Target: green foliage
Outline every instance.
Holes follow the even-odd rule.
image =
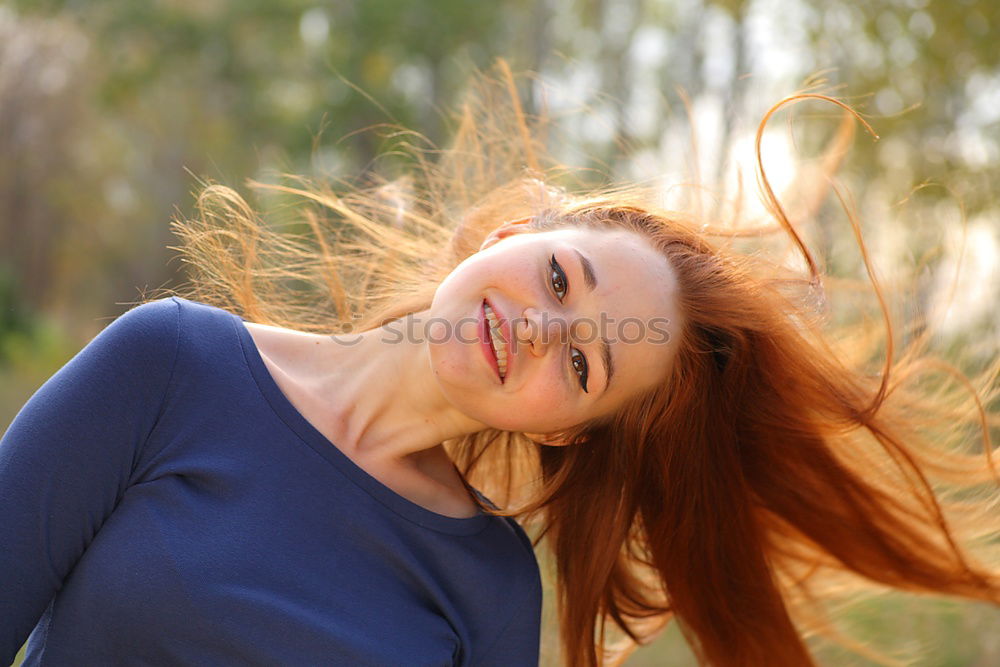
[[[8,336],[30,334],[30,318],[25,304],[17,285],[13,272],[8,266],[0,264],[0,340]],[[0,366],[4,363],[6,357],[0,347]]]

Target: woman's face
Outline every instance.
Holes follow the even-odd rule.
[[[675,293],[676,283],[670,263],[639,234],[619,229],[595,230],[573,228],[533,233],[521,222],[507,224],[489,235],[480,250],[456,267],[437,289],[430,309],[427,339],[433,373],[446,398],[465,415],[497,429],[542,434],[553,432],[614,411],[628,400],[664,379],[673,355],[679,322]],[[501,342],[491,346],[484,303],[495,313]],[[506,364],[497,358],[496,346],[506,353]]]

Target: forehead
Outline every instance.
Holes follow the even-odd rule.
[[[597,230],[569,229],[550,232],[557,253],[562,248],[562,258],[572,260],[572,267],[580,267],[575,250],[591,262],[598,285],[592,294],[582,284],[571,287],[586,294],[579,299],[581,321],[585,327],[595,326],[599,333],[611,339],[615,370],[608,398],[648,388],[665,375],[673,355],[680,321],[677,294],[677,283],[673,268],[665,256],[640,234],[625,230]],[[581,276],[578,268],[568,269],[572,276]]]

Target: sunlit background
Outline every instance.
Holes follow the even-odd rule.
[[[806,88],[836,95],[858,108],[881,136],[878,142],[858,131],[841,172],[883,277],[918,276],[917,310],[940,314],[942,348],[996,355],[1000,316],[1000,1],[870,0],[862,3],[837,0],[510,0],[363,0],[328,3],[287,0],[34,1],[0,2],[0,428],[5,428],[29,394],[144,290],[181,284],[183,268],[174,258],[169,220],[191,212],[199,177],[242,188],[248,177],[271,182],[281,171],[347,181],[369,169],[383,145],[371,126],[392,123],[420,131],[430,144],[446,145],[457,101],[470,74],[504,56],[515,71],[537,73],[521,90],[529,113],[545,109],[559,129],[556,157],[610,178],[659,184],[668,200],[679,183],[708,183],[750,212],[758,211],[753,174],[753,136],[766,109],[787,95]],[[851,621],[861,634],[888,651],[922,650],[924,665],[1000,665],[1000,612],[982,606],[894,598],[854,612]],[[803,127],[836,127],[835,108],[809,103],[775,118],[764,137],[765,161],[777,191],[794,186],[796,173],[821,147]],[[823,234],[813,239],[832,274],[864,277],[843,209],[825,205],[817,214]],[[634,654],[628,665],[693,665],[675,628],[661,641]],[[717,196],[695,196],[686,188],[676,205],[701,207],[722,220],[728,211]],[[545,662],[555,664],[555,627],[548,624],[543,643]],[[868,664],[828,650],[829,664]]]

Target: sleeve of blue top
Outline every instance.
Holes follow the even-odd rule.
[[[178,346],[179,304],[169,299],[143,304],[115,320],[54,375],[23,406],[0,441],[0,574],[0,663],[8,665],[124,493],[144,442],[154,427],[170,380]]]
[[[474,660],[477,667],[507,667],[513,665],[537,665],[539,661],[540,638],[541,594],[528,598],[521,609],[517,612],[488,650]]]

